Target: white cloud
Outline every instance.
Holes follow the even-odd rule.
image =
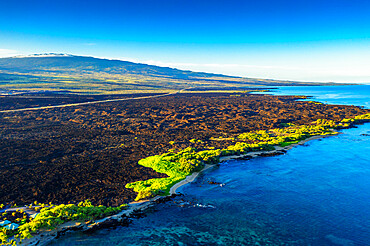
[[[12,56],[19,55],[19,52],[15,50],[7,49],[0,49],[0,57],[8,57]]]

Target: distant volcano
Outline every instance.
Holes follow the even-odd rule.
[[[196,72],[181,70],[173,68],[150,65],[118,60],[113,60],[67,54],[55,53],[47,53],[43,54],[36,54],[25,56],[18,56],[6,58],[0,58],[0,80],[4,90],[32,90],[36,91],[45,90],[59,90],[77,92],[86,91],[90,90],[93,93],[125,93],[128,91],[141,91],[176,90],[188,88],[215,89],[220,89],[247,88],[253,86],[281,86],[304,85],[320,85],[320,83],[297,82],[266,79],[261,79],[247,78],[200,72]]]

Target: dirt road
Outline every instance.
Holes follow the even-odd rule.
[[[27,108],[8,110],[4,110],[0,111],[0,113],[5,113],[18,112],[25,111],[38,110],[47,109],[58,108],[69,107],[85,105],[102,103],[111,102],[121,101],[132,100],[136,100],[152,98],[162,97],[176,94],[184,90],[180,90],[180,91],[173,92],[165,94],[149,96],[139,97],[130,98],[112,99],[96,101],[67,104],[60,105],[46,106],[39,107]]]

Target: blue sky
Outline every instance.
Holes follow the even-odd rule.
[[[312,81],[370,82],[370,1],[343,0],[329,1],[304,0],[284,1],[275,0],[217,1],[168,0],[146,1],[135,0],[125,1],[104,1],[36,0],[32,1],[0,0],[0,56],[53,52],[113,58],[200,71],[204,71],[251,77]]]

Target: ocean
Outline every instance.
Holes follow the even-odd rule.
[[[303,145],[295,147],[283,155],[271,157],[261,157],[246,161],[234,160],[221,163],[219,167],[215,167],[201,174],[194,182],[181,187],[177,191],[183,194],[172,201],[154,206],[144,213],[144,217],[133,219],[129,226],[104,229],[88,234],[79,232],[66,235],[50,245],[233,245],[332,245],[357,246],[370,245],[370,122],[351,129],[342,130],[339,135],[311,141]],[[280,95],[306,95],[313,96],[312,100],[333,104],[359,105],[370,109],[370,85],[355,86],[295,87],[280,87],[271,94]]]

